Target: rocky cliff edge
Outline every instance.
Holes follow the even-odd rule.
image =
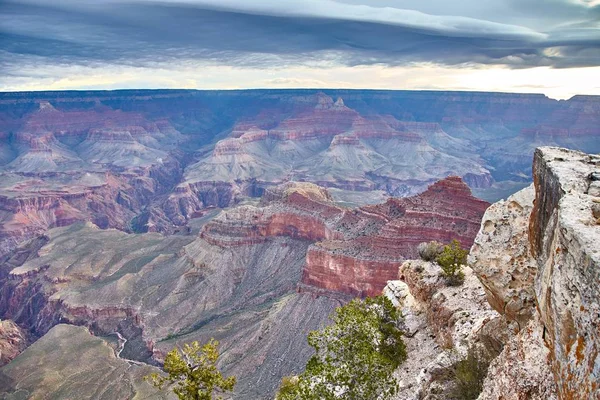
[[[470,348],[486,348],[492,357],[479,400],[560,399],[600,399],[600,209],[600,156],[552,147],[543,147],[536,150],[533,162],[534,185],[488,207],[470,253],[465,282],[460,288],[446,287],[440,279],[438,265],[420,261],[406,261],[399,269],[399,281],[389,282],[384,293],[394,300],[405,316],[407,346],[410,360],[397,372],[401,387],[398,399],[429,399],[448,398],[450,388],[448,377]]]

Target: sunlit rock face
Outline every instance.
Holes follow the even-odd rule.
[[[538,261],[539,271],[535,281],[536,296],[542,323],[546,332],[545,336],[552,353],[551,360],[561,398],[592,397],[597,395],[600,385],[600,275],[600,220],[600,183],[596,177],[600,169],[600,157],[556,148],[541,148],[536,151],[533,165],[536,200],[530,221],[530,240],[532,252]]]
[[[543,340],[544,330],[536,310],[536,302],[534,282],[538,272],[537,260],[532,255],[529,240],[529,222],[536,196],[535,188],[531,185],[506,199],[493,204],[487,210],[482,220],[481,229],[469,254],[469,262],[485,289],[489,304],[499,313],[500,320],[504,320],[508,328],[502,343],[504,349],[491,363],[480,399],[557,399],[556,386],[549,360],[550,352]]]
[[[538,270],[537,262],[531,253],[531,249],[529,241],[529,222],[535,199],[535,188],[531,185],[506,199],[493,204],[487,209],[483,217],[481,229],[471,250],[469,259],[486,291],[489,302],[495,310],[524,327],[534,311],[535,301],[534,280]]]

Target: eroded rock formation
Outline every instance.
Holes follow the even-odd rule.
[[[481,227],[471,251],[469,262],[473,269],[465,267],[466,280],[462,288],[446,288],[439,275],[439,267],[423,261],[406,261],[400,268],[400,281],[389,282],[384,292],[403,309],[409,354],[407,364],[396,371],[402,385],[398,399],[426,399],[449,398],[451,385],[450,379],[457,361],[464,359],[468,348],[485,350],[491,359],[479,400],[560,399],[599,399],[600,359],[598,355],[598,306],[600,299],[598,284],[600,225],[600,157],[558,148],[543,147],[536,150],[533,165],[534,184],[488,208],[482,220]],[[418,362],[411,362],[411,354]]]
[[[207,217],[199,235],[128,234],[112,229],[101,230],[90,222],[52,229],[39,239],[23,245],[1,263],[0,315],[10,318],[40,336],[48,333],[56,324],[65,323],[88,326],[97,336],[117,332],[127,340],[121,355],[126,358],[149,363],[159,362],[174,344],[217,337],[223,345],[222,367],[239,378],[238,398],[257,398],[274,391],[283,375],[299,372],[310,355],[305,339],[308,332],[324,324],[334,308],[356,295],[379,294],[388,280],[397,277],[398,267],[405,258],[414,254],[418,236],[438,240],[457,237],[468,245],[473,239],[486,203],[472,197],[467,186],[458,178],[447,178],[419,196],[354,209],[338,206],[327,189],[308,183],[288,183],[267,190],[260,202],[239,206],[222,212],[214,218]],[[320,251],[323,259],[312,258]],[[456,206],[470,210],[462,213]]]
[[[289,181],[306,181],[337,189],[341,198],[352,198],[354,204],[371,204],[367,199],[384,195],[409,196],[422,192],[436,180],[457,174],[483,198],[495,199],[524,185],[529,178],[530,156],[536,146],[547,144],[564,145],[589,151],[598,151],[600,102],[593,96],[578,96],[562,103],[537,95],[471,93],[367,91],[209,91],[161,90],[153,91],[0,93],[0,255],[10,251],[19,243],[49,228],[88,219],[99,226],[138,232],[156,231],[170,233],[183,228],[207,208],[231,206],[249,197],[260,197],[267,188]],[[16,210],[13,201],[29,204]]]
[[[313,184],[292,183],[268,190],[259,206],[241,206],[225,212],[204,227],[202,237],[211,244],[226,246],[262,243],[271,237],[284,236],[313,242],[308,249],[302,280],[303,284],[321,289],[361,296],[371,296],[379,294],[388,281],[396,278],[398,268],[404,259],[415,257],[417,245],[423,241],[436,240],[447,243],[456,238],[466,247],[470,246],[479,227],[479,220],[488,204],[473,197],[467,185],[456,177],[450,177],[431,186],[426,192],[410,198],[392,199],[383,204],[352,209],[348,209],[337,206],[326,191]]]
[[[595,179],[600,163],[600,157],[563,149],[546,147],[536,150],[533,165],[534,187],[526,189],[505,201],[493,205],[484,216],[481,230],[472,249],[470,260],[485,287],[491,305],[508,320],[517,322],[517,334],[510,337],[501,355],[492,363],[482,398],[498,399],[529,398],[541,399],[557,397],[561,399],[599,398],[600,365],[598,328],[600,324],[598,309],[600,294],[598,283],[600,226],[598,222],[600,198],[600,183]]]

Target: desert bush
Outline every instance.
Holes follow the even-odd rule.
[[[422,260],[427,261],[434,261],[437,257],[442,251],[444,246],[440,243],[436,241],[431,241],[429,242],[424,242],[419,244],[417,248],[419,256]]]
[[[453,240],[449,245],[444,246],[443,251],[436,257],[436,261],[440,266],[442,270],[442,274],[450,286],[460,286],[464,281],[464,274],[462,271],[462,266],[466,263],[468,252],[468,250],[462,248],[460,244],[457,240]]]
[[[473,347],[469,350],[466,358],[456,363],[453,368],[451,376],[452,384],[450,392],[450,398],[458,400],[474,400],[478,398],[483,388],[483,384],[490,364],[490,358],[488,354]]]
[[[285,376],[282,380],[279,390],[274,400],[280,400],[291,399],[295,396],[299,389],[298,384],[299,386],[299,378],[296,376]]]

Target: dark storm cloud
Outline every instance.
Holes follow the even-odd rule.
[[[238,1],[232,0],[218,2],[200,1],[183,3],[139,1],[126,3],[113,1],[75,2],[62,0],[52,4],[31,2],[4,2],[0,7],[0,46],[1,68],[7,75],[24,63],[44,59],[57,63],[88,65],[99,63],[148,66],[193,60],[205,60],[228,65],[260,67],[324,63],[348,66],[382,64],[394,66],[420,62],[431,62],[444,65],[479,64],[504,65],[515,68],[539,66],[572,67],[600,65],[600,8],[554,0],[550,0],[542,7],[537,7],[540,17],[535,18],[534,0],[522,0],[522,9],[515,10],[515,0],[505,0],[496,13],[485,20],[485,13],[463,10],[466,17],[445,17],[387,8],[356,6],[325,0],[317,12],[303,11],[301,2]],[[372,2],[375,6],[386,7],[418,2],[385,0]],[[439,2],[439,12],[450,12],[448,6],[451,2]],[[534,29],[545,20],[549,30]],[[462,12],[458,4],[453,12]],[[526,24],[528,17],[536,23]],[[427,2],[432,8],[436,2]],[[350,0],[345,3],[360,3]]]

